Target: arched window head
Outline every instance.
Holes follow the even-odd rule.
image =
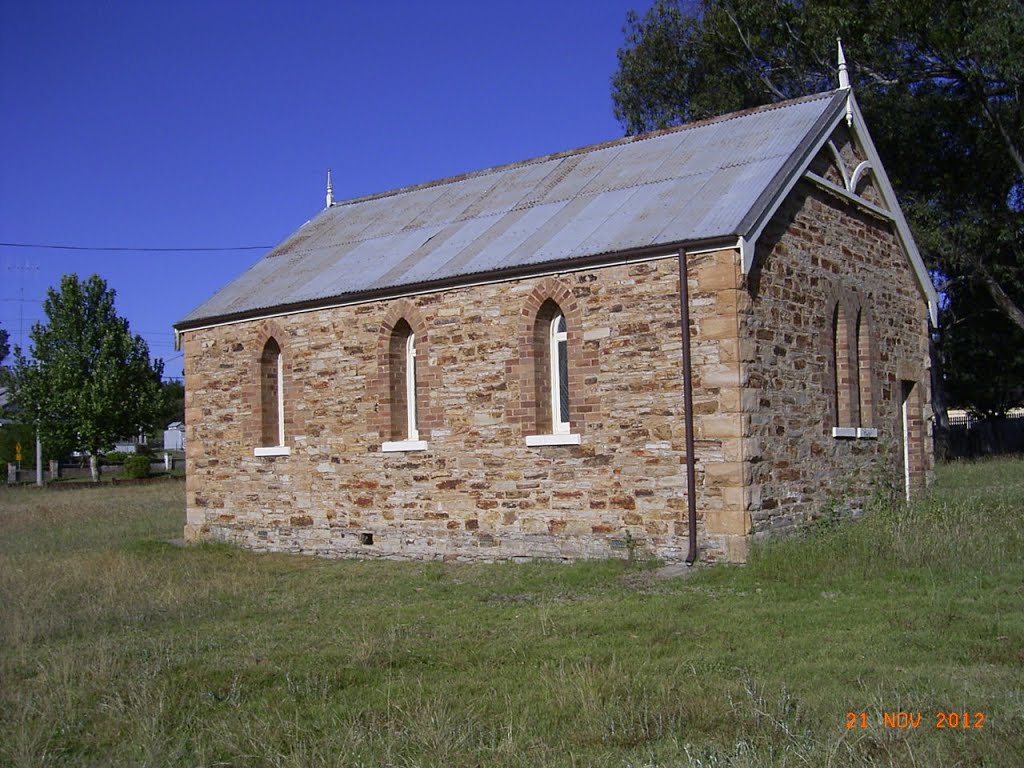
[[[269,338],[265,344],[260,359],[261,425],[261,444],[267,447],[284,445],[284,399],[283,370],[281,349],[274,338]]]
[[[520,346],[524,372],[522,395],[524,422],[534,433],[525,435],[525,442],[529,446],[581,445],[581,435],[573,432],[573,403],[581,401],[580,393],[572,389],[579,374],[578,369],[570,376],[570,363],[569,338],[579,333],[579,329],[569,327],[573,314],[567,315],[555,301],[549,298],[541,303],[534,316],[531,335],[523,339]],[[580,364],[574,353],[573,365]]]
[[[854,421],[854,401],[853,396],[854,387],[855,367],[851,365],[851,351],[849,341],[849,332],[845,310],[841,304],[837,304],[834,312],[832,325],[835,396],[836,427],[850,427]]]
[[[417,386],[416,365],[416,343],[415,334],[406,320],[402,319],[394,327],[389,346],[389,385],[392,439],[397,441],[404,440],[418,440],[417,402],[416,391]]]
[[[541,304],[534,322],[533,339],[531,354],[534,376],[533,403],[536,419],[537,434],[570,434],[570,399],[568,353],[568,330],[566,317],[557,303],[550,299]]]

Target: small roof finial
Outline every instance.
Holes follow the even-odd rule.
[[[841,37],[837,37],[838,65],[839,89],[848,91],[846,102],[846,120],[848,127],[852,127],[853,121],[852,96],[852,90],[846,60],[842,46]]]
[[[837,36],[838,58],[838,67],[839,89],[850,89],[850,83],[847,65],[842,45],[841,38]]]
[[[333,196],[333,190],[331,176],[331,171],[328,167],[327,172],[326,204],[327,209],[333,206],[334,199]]]

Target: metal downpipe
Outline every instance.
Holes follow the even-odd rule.
[[[686,456],[688,547],[686,564],[692,566],[698,556],[697,541],[694,434],[690,330],[690,321],[688,287],[688,271],[685,251],[679,251],[679,269],[681,314],[684,416]]]

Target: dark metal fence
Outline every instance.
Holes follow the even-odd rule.
[[[945,437],[945,456],[951,459],[972,458],[1013,453],[1024,453],[1024,412],[1015,412],[1005,417],[980,419],[968,414],[958,414],[949,416],[949,429]]]

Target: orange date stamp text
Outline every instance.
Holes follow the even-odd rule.
[[[932,713],[898,711],[892,712],[882,711],[880,720],[875,716],[870,717],[866,711],[857,712],[851,711],[846,713],[845,728],[850,729],[867,729],[873,725],[885,728],[908,729],[916,729],[923,725],[927,728],[930,724],[936,729],[965,730],[984,729],[986,715],[979,711],[939,711]]]

